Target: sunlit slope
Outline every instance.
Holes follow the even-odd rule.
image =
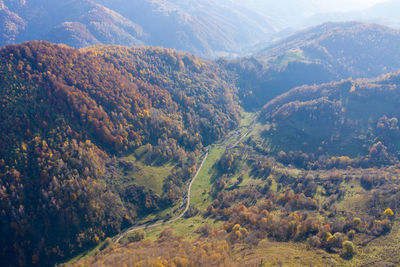
[[[346,23],[329,23],[307,29],[299,32],[274,44],[269,46],[250,57],[231,61],[220,61],[226,68],[238,74],[237,82],[240,88],[239,95],[245,108],[249,110],[257,110],[275,97],[297,86],[318,84],[352,78],[374,78],[388,72],[397,72],[400,67],[400,54],[397,48],[400,44],[400,31],[395,29],[375,24],[369,24],[354,22]]]
[[[374,80],[351,80],[315,86],[305,86],[296,88],[276,98],[263,107],[261,119],[267,124],[262,134],[265,139],[271,140],[274,150],[300,150],[319,154],[344,155],[353,156],[369,154],[376,143],[382,143],[389,152],[397,154],[399,150],[399,131],[398,120],[399,116],[398,103],[400,99],[399,88],[399,74],[389,74]]]

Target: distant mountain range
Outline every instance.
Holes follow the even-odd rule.
[[[317,15],[326,11],[318,1],[300,1],[286,0],[277,2],[256,0],[247,1],[229,0],[224,1],[208,0],[188,1],[168,0],[72,0],[62,1],[40,0],[0,0],[0,46],[34,40],[44,40],[80,48],[98,44],[112,44],[130,46],[139,46],[146,45],[167,47],[208,57],[244,55],[257,45],[263,45],[306,26],[319,24],[331,20],[347,20],[354,17],[363,20],[369,20],[396,25],[397,17],[391,10],[396,10],[396,2],[382,4],[373,9],[358,13],[340,13]],[[389,17],[382,16],[383,14],[393,14]]]
[[[266,39],[275,31],[263,16],[249,9],[234,3],[229,4],[206,0],[193,2],[182,1],[154,1],[148,0],[138,1],[116,0],[112,1],[102,0],[70,0],[66,1],[34,0],[22,1],[0,0],[0,45],[15,43],[32,40],[45,40],[58,43],[62,43],[79,48],[97,44],[114,44],[132,46],[147,45],[168,47],[207,56],[230,53],[236,53],[250,44],[254,44],[261,39]]]
[[[396,53],[396,48],[400,41],[400,30],[398,30],[376,24],[372,24],[355,22],[347,22],[345,23],[326,23],[294,34],[266,48],[258,53],[255,57],[267,62],[268,65],[276,65],[277,62],[281,67],[293,61],[298,61],[325,65],[331,74],[336,80],[345,77],[373,77],[381,74],[398,70],[400,55]]]

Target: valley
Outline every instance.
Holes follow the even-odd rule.
[[[230,149],[238,145],[248,134],[252,129],[256,122],[257,114],[248,113],[244,113],[242,123],[238,129],[228,134],[227,137],[210,146],[203,149],[205,151],[199,161],[200,162],[196,174],[192,177],[182,200],[180,205],[168,209],[157,214],[152,214],[142,219],[138,226],[133,226],[120,234],[112,238],[112,242],[117,243],[129,242],[129,235],[142,230],[146,232],[146,237],[150,239],[155,239],[165,227],[170,227],[181,234],[185,233],[194,236],[199,235],[195,233],[191,233],[195,225],[198,227],[204,225],[208,222],[218,225],[220,223],[206,220],[200,216],[196,216],[182,219],[191,207],[198,210],[205,209],[211,203],[212,197],[209,193],[212,191],[213,182],[210,173],[213,167],[225,149]],[[82,260],[89,256],[92,256],[99,252],[99,248],[108,244],[106,241],[101,243],[94,249],[78,256],[66,263],[65,266],[77,264],[77,261]],[[166,216],[165,218],[155,219],[161,216]],[[182,211],[183,207],[186,208]]]
[[[0,53],[0,244],[0,263],[5,266],[327,266],[400,266],[400,217],[400,113],[398,107],[400,99],[400,30],[382,25],[360,22],[329,22],[286,35],[295,30],[282,28],[301,22],[313,12],[321,12],[316,3],[289,0],[274,4],[253,0],[246,4],[235,0],[219,3],[212,0],[191,1],[157,0],[152,1],[96,0],[57,2],[0,0]],[[274,9],[287,17],[287,21],[272,14]],[[261,6],[271,11],[264,13],[259,10]],[[23,41],[42,38],[49,41]],[[281,9],[286,2],[292,8]]]
[[[170,235],[175,236],[182,242],[198,242],[206,238],[199,229],[208,228],[212,236],[218,236],[218,232],[227,227],[222,218],[217,219],[206,215],[215,202],[217,192],[225,192],[257,190],[268,185],[270,192],[282,193],[287,192],[279,175],[285,175],[294,181],[286,183],[286,188],[310,178],[318,184],[314,198],[319,205],[333,205],[323,207],[315,218],[336,218],[331,227],[338,223],[337,218],[356,218],[367,218],[372,215],[367,208],[372,197],[370,189],[363,184],[364,177],[374,177],[374,182],[394,186],[395,192],[400,192],[400,171],[397,166],[390,166],[377,169],[369,168],[351,168],[307,170],[281,164],[272,160],[269,165],[270,173],[268,180],[261,180],[249,170],[249,160],[258,154],[246,145],[251,137],[255,135],[261,126],[257,119],[258,113],[242,113],[242,123],[240,127],[230,133],[223,139],[204,149],[207,157],[203,157],[199,169],[192,181],[190,208],[200,211],[195,214],[182,216],[186,210],[178,216],[159,222],[147,224],[131,229],[114,239],[115,243],[107,243],[107,247],[100,250],[101,244],[87,256],[82,255],[64,266],[95,265],[113,265],[112,260],[114,256],[123,262],[131,262],[124,255],[129,252],[135,242],[141,247],[148,242],[162,242],[158,239],[167,231],[171,231]],[[392,221],[392,228],[390,234],[379,236],[362,235],[353,240],[357,245],[357,253],[350,261],[331,251],[326,252],[295,240],[286,242],[278,241],[273,238],[258,237],[257,245],[248,241],[234,241],[230,251],[230,258],[239,266],[250,263],[262,266],[294,265],[305,266],[311,264],[339,266],[351,264],[356,265],[386,265],[390,266],[397,261],[388,261],[389,253],[394,253],[400,249],[395,241],[400,227],[400,222],[398,218]],[[216,180],[218,175],[218,164],[225,153],[242,149],[238,171],[229,175],[224,187],[216,191]],[[332,201],[327,184],[335,182],[339,177],[343,177],[339,184],[339,190],[332,194],[337,199]],[[248,202],[246,198],[252,195],[247,193],[239,203],[252,207],[258,203],[260,199]],[[137,230],[148,241],[132,241],[137,235]],[[146,262],[146,264],[156,264],[156,260]],[[284,254],[278,253],[282,249],[286,249]],[[275,216],[284,216],[279,212]],[[171,258],[172,262],[176,262],[176,258]],[[179,214],[177,210],[171,214]],[[154,218],[152,214],[149,218]]]

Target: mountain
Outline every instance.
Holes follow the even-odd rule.
[[[5,36],[0,40],[0,45],[32,40],[40,40],[44,39],[49,41],[65,43],[77,47],[82,47],[90,45],[103,43],[108,44],[142,45],[142,40],[145,36],[140,26],[137,25],[119,14],[100,5],[90,0],[81,1],[71,0],[62,2],[58,1],[38,0],[40,1],[12,1],[4,0],[2,6],[2,13],[11,14],[4,18],[4,25],[9,25],[17,18],[22,22],[13,27],[14,31],[12,38]]]
[[[191,52],[196,54],[213,55],[228,53],[239,53],[241,49],[255,43],[259,40],[268,38],[275,31],[266,18],[243,5],[232,1],[223,2],[210,0],[192,1],[148,1],[106,0],[96,0],[97,2],[118,12],[130,19],[139,23],[150,36],[149,44],[157,46],[163,46]]]
[[[209,57],[219,55],[240,53],[244,49],[260,40],[269,39],[276,31],[268,22],[267,18],[243,5],[234,2],[224,3],[209,0],[195,1],[160,1],[92,0],[76,1],[78,0],[58,1],[43,0],[35,1],[31,0],[23,1],[1,0],[0,5],[0,45],[9,44],[33,40],[45,40],[57,43],[62,43],[79,48],[97,44],[113,44],[131,46],[138,46],[147,45],[168,47]]]
[[[2,22],[9,27],[2,34],[16,39],[33,33],[40,24],[28,24],[28,17],[43,18],[43,34],[54,39],[59,38],[85,46],[94,42],[100,45],[81,49],[40,41],[5,46],[0,49],[0,214],[0,262],[6,266],[50,266],[69,259],[86,250],[96,248],[77,264],[90,265],[176,265],[237,266],[270,264],[281,265],[334,265],[365,264],[379,256],[381,266],[400,263],[394,250],[385,249],[397,245],[398,217],[400,191],[398,186],[399,140],[398,110],[400,73],[385,74],[373,79],[368,77],[397,70],[399,35],[397,30],[374,24],[352,23],[329,23],[300,32],[270,46],[251,57],[235,59],[204,60],[190,54],[165,48],[108,46],[100,44],[107,35],[133,41],[144,39],[156,42],[158,27],[146,26],[145,17],[173,25],[171,35],[184,24],[186,32],[203,32],[190,28],[200,21],[209,30],[217,13],[209,17],[209,24],[201,20],[205,13],[200,1],[192,6],[186,1],[126,3],[126,14],[104,1],[70,1],[62,3],[64,17],[50,18],[48,12],[56,12],[62,4],[39,1],[37,5],[24,1],[1,1]],[[128,11],[136,8],[144,15],[133,23]],[[227,32],[222,38],[231,38],[228,29],[216,27],[219,31],[191,37],[200,39],[211,33]],[[259,114],[242,112],[242,108],[258,110],[266,103]],[[195,51],[217,51],[204,46]],[[281,250],[286,248],[290,255],[280,255]],[[118,242],[109,239],[119,233]],[[110,23],[100,23],[106,16]],[[133,231],[141,225],[143,231]]]
[[[100,46],[80,50],[44,42],[31,42],[18,45],[6,46],[0,50],[0,82],[1,86],[0,121],[0,201],[1,241],[0,258],[3,265],[48,265],[77,253],[130,225],[144,215],[170,206],[183,194],[184,184],[196,169],[196,157],[204,146],[211,144],[238,125],[239,117],[234,98],[235,86],[227,81],[227,74],[212,62],[199,59],[191,55],[160,48],[129,48],[109,46]]]
[[[272,1],[254,0],[250,0],[245,2],[238,0],[235,2],[240,2],[244,5],[267,18],[277,31],[281,31],[288,28],[297,29],[299,24],[306,18],[316,13],[324,12],[320,4],[322,1],[308,0],[292,0]]]
[[[227,68],[238,74],[238,84],[241,89],[239,95],[245,107],[256,109],[262,106],[268,101],[292,88],[305,84],[316,84],[350,78],[372,78],[388,72],[396,72],[400,67],[400,56],[396,48],[400,43],[400,31],[395,29],[375,24],[352,22],[345,23],[329,23],[310,28],[283,39],[248,58],[229,61],[221,61]]]
[[[386,72],[397,71],[398,67],[395,63],[399,57],[393,53],[394,47],[398,45],[400,41],[400,30],[395,29],[375,24],[367,24],[356,22],[348,22],[346,23],[329,23],[320,25],[293,35],[259,52],[257,56],[268,62],[274,63],[274,58],[298,53],[301,61],[324,64],[336,79],[344,77],[370,77],[377,76]],[[300,57],[304,57],[303,61]]]
[[[236,0],[219,1],[213,0],[186,1],[170,0],[144,0],[140,1],[114,0],[89,0],[79,1],[75,0],[61,1],[40,0],[36,1],[30,0],[24,1],[0,0],[0,45],[16,43],[34,40],[45,40],[57,43],[61,43],[78,48],[99,44],[111,44],[131,46],[140,46],[144,45],[161,46],[189,52],[206,57],[233,56],[248,54],[254,46],[264,43],[269,43],[288,34],[304,27],[304,20],[327,10],[324,3],[320,1],[300,1],[286,0],[278,2],[254,0],[244,2]],[[319,24],[328,20],[324,19],[315,21],[312,25]]]
[[[383,75],[381,78],[375,79],[344,80],[344,81],[312,86],[304,86],[293,89],[271,101],[263,107],[261,114],[262,120],[268,124],[263,134],[264,138],[269,139],[274,150],[294,151],[299,150],[309,153],[356,157],[365,155],[376,156],[380,153],[388,153],[395,157],[399,154],[400,149],[398,120],[400,115],[397,105],[400,98],[400,73]],[[388,160],[388,155],[380,160]]]
[[[12,12],[4,5],[3,1],[0,1],[0,40],[2,40],[0,44],[15,42],[16,38],[20,31],[22,31],[25,27],[25,21],[16,14]]]

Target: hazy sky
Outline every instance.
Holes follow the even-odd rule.
[[[335,1],[329,0],[323,0],[320,2],[322,2],[325,7],[325,8],[330,9],[333,11],[346,11],[351,10],[364,9],[372,6],[375,4],[383,2],[387,2],[389,0],[333,0]]]

